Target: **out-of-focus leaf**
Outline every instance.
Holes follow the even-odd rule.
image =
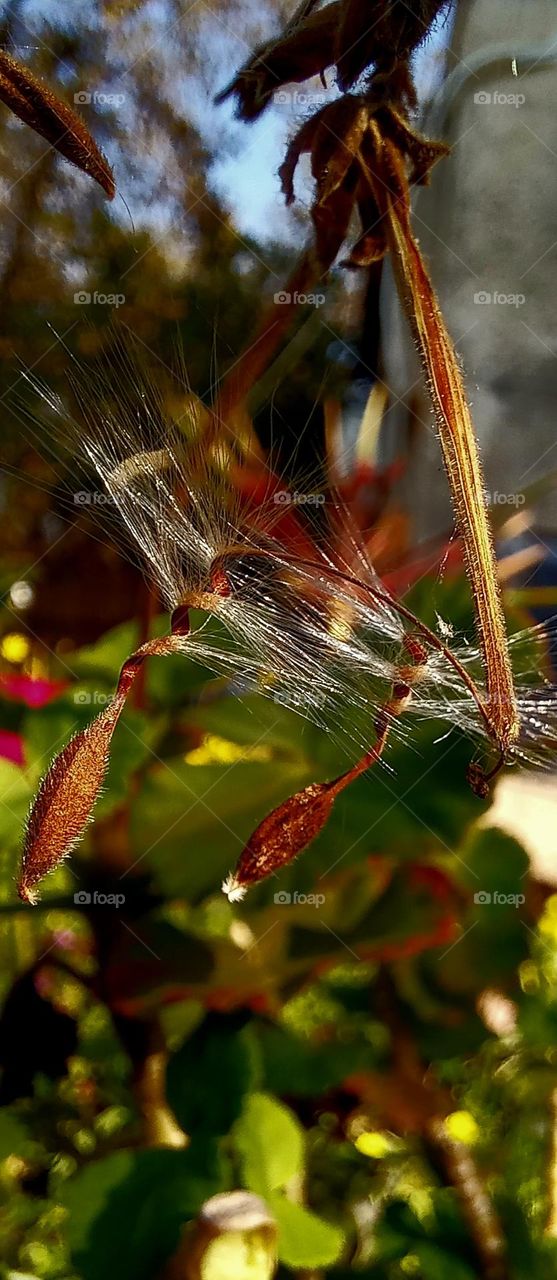
[[[324,1044],[313,1044],[299,1038],[278,1027],[270,1025],[259,1028],[258,1038],[262,1047],[265,1083],[270,1091],[295,1097],[315,1097],[342,1083],[346,1076],[356,1071],[371,1069],[377,1065],[377,1056],[370,1044],[345,1044],[328,1041]]]
[[[32,795],[31,789],[25,772],[20,768],[6,760],[0,758],[0,840],[5,848],[20,840],[23,823],[26,817]]]
[[[317,958],[336,955],[339,941],[362,956],[386,961],[417,954],[450,938],[452,934],[453,916],[450,901],[440,901],[427,880],[426,868],[405,867],[400,869],[387,886],[385,891],[351,927],[343,927],[339,920],[334,933],[322,923],[320,911],[314,911],[310,928],[306,919],[303,928],[296,924],[291,930],[290,957],[296,959],[313,955]],[[327,885],[325,880],[321,886],[325,892],[325,902]]]
[[[459,851],[461,876],[474,899],[462,923],[462,937],[457,946],[447,953],[437,967],[440,984],[450,990],[465,992],[503,981],[528,953],[528,932],[521,920],[521,900],[525,895],[525,876],[529,866],[526,852],[516,840],[497,828],[486,828],[474,832]]]
[[[124,1004],[128,1011],[136,1007],[144,1013],[149,1009],[155,1009],[164,991],[172,993],[176,988],[190,989],[209,981],[214,967],[213,951],[204,941],[151,914],[133,919],[133,933],[124,927],[116,932],[114,946],[110,953],[105,982],[111,999],[118,1005]],[[125,893],[133,904],[133,888],[129,879],[118,882],[118,889]]]
[[[267,765],[249,762],[228,766],[191,766],[173,758],[164,765],[155,766],[146,777],[133,808],[131,828],[134,857],[144,857],[144,865],[152,870],[156,885],[169,895],[182,895],[191,899],[220,887],[221,880],[235,864],[246,841],[260,817],[299,785],[308,781],[308,765],[291,763],[271,768]]]
[[[0,1113],[0,1162],[13,1155],[19,1156],[25,1154],[29,1146],[30,1138],[29,1132],[18,1116],[6,1108],[1,1108]]]
[[[255,1043],[249,1026],[241,1015],[226,1015],[209,1014],[200,1026],[169,1059],[166,1077],[168,1101],[184,1131],[189,1134],[227,1134],[240,1115],[247,1095],[256,1082],[258,1067]]]
[[[465,782],[470,756],[470,742],[456,731],[442,744],[439,740],[446,732],[446,726],[438,722],[413,724],[412,745],[392,740],[385,754],[385,760],[391,767],[392,773],[378,767],[353,783],[347,792],[339,796],[327,827],[304,856],[304,862],[324,872],[342,855],[344,867],[352,865],[368,855],[385,852],[391,858],[409,859],[434,852],[444,856],[448,850],[457,849],[469,825],[480,817],[489,804],[478,799]]]
[[[326,1222],[300,1205],[292,1202],[278,1192],[270,1197],[269,1203],[279,1227],[279,1242],[278,1246],[279,1258],[286,1266],[296,1268],[310,1268],[331,1266],[340,1258],[344,1245],[344,1234],[340,1229]]]
[[[301,1175],[304,1163],[304,1132],[291,1111],[271,1096],[261,1093],[254,1093],[249,1097],[235,1132],[235,1143],[241,1155],[244,1181],[249,1189],[266,1198],[271,1192],[283,1187],[293,1179]]]
[[[176,1248],[183,1224],[195,1216],[204,1200],[222,1188],[222,1178],[215,1159],[213,1176],[199,1172],[196,1151],[169,1150],[121,1151],[86,1166],[65,1184],[60,1197],[69,1213],[69,1241],[75,1264],[84,1280],[106,1280],[106,1276],[118,1276],[120,1280],[152,1280]]]
[[[299,756],[303,754],[308,759],[314,759],[316,740],[321,732],[314,726],[305,722],[290,709],[253,693],[239,698],[230,695],[213,702],[198,705],[189,712],[187,718],[196,726],[234,742],[249,745],[259,745],[282,750],[289,756]]]
[[[89,687],[96,680],[106,693],[114,688],[121,666],[137,646],[141,639],[136,622],[127,622],[108,631],[94,644],[82,648],[71,655],[70,661],[72,672]],[[191,661],[184,655],[169,655],[163,663],[154,659],[147,666],[146,686],[148,699],[158,705],[176,707],[182,701],[198,693],[207,679],[214,679],[213,673],[201,664]],[[150,627],[151,636],[161,636],[169,632],[169,619],[167,615],[159,615]],[[197,611],[191,611],[192,629],[200,623],[204,616]],[[220,627],[216,620],[211,620],[211,635]]]
[[[115,685],[122,665],[140,642],[139,631],[136,622],[126,622],[106,632],[93,644],[84,647],[71,654],[70,666],[72,670],[78,678],[88,681],[97,678],[104,680],[110,686]],[[152,629],[153,635],[162,635],[168,627],[164,616],[156,619]]]
[[[453,1254],[430,1242],[420,1242],[412,1246],[411,1256],[415,1257],[421,1268],[421,1273],[430,1280],[445,1280],[449,1274],[452,1280],[477,1280],[477,1270]]]

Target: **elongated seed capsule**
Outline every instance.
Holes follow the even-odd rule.
[[[350,769],[332,781],[310,784],[283,802],[264,818],[250,838],[241,855],[235,871],[226,878],[222,885],[222,890],[232,903],[244,897],[249,886],[266,878],[296,858],[317,836],[326,824],[337,796],[361,774],[371,767],[382,754],[388,735],[387,723],[373,747]]]
[[[172,634],[146,643],[127,660],[122,668],[114,698],[85,729],[77,733],[57,756],[43,779],[31,809],[27,824],[18,887],[19,897],[33,905],[37,900],[37,884],[66,858],[83,835],[102,787],[108,766],[111,740],[131,688],[147,656],[163,656],[183,650],[187,619],[181,617],[181,629]]]
[[[222,890],[231,902],[243,900],[249,886],[264,879],[292,861],[316,838],[328,820],[337,796],[380,759],[386,744],[392,720],[403,713],[412,698],[411,685],[419,679],[426,665],[427,652],[423,644],[414,636],[407,636],[404,643],[410,663],[402,669],[406,678],[397,680],[393,686],[392,694],[377,718],[375,724],[376,740],[372,748],[350,769],[332,781],[311,784],[282,803],[263,819],[248,841],[240,857],[235,871],[223,881]]]
[[[108,162],[102,154],[81,117],[30,71],[28,67],[12,57],[9,53],[0,49],[0,100],[6,104],[15,115],[43,137],[70,162],[89,175],[102,187],[109,199],[113,199],[115,192],[114,178]]]

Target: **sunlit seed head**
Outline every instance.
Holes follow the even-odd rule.
[[[247,888],[239,883],[233,873],[230,873],[222,883],[222,891],[231,903],[242,901],[245,897],[247,892]]]

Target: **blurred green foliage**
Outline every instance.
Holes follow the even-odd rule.
[[[413,750],[397,742],[387,757],[393,771],[366,776],[303,857],[233,908],[218,890],[254,823],[296,786],[339,770],[339,747],[289,710],[256,697],[233,698],[225,683],[182,661],[151,662],[142,710],[130,709],[117,732],[113,764],[97,821],[71,862],[49,878],[38,911],[15,907],[11,883],[26,805],[52,743],[65,740],[109,694],[122,657],[134,643],[133,626],[126,625],[65,658],[77,679],[40,710],[5,702],[25,745],[27,769],[3,762],[3,876],[0,935],[6,1000],[1,1021],[0,1148],[3,1205],[0,1214],[1,1274],[91,1280],[110,1274],[144,1280],[163,1274],[186,1226],[210,1194],[240,1186],[264,1196],[278,1221],[281,1275],[316,1269],[333,1277],[482,1276],[481,1215],[455,1152],[466,1151],[508,1250],[505,1275],[553,1275],[557,1248],[547,1229],[553,1210],[557,1015],[557,899],[550,897],[536,928],[541,902],[528,878],[526,854],[515,841],[491,825],[464,781],[470,746],[456,735],[440,745],[432,725],[416,731]],[[511,1017],[497,1031],[485,1011],[485,991]],[[122,894],[119,907],[95,903],[95,894]],[[496,893],[525,897],[523,905],[495,902]]]

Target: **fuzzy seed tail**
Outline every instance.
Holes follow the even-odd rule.
[[[222,891],[231,903],[242,901],[245,897],[247,892],[247,887],[239,883],[233,873],[230,873],[222,883]]]

